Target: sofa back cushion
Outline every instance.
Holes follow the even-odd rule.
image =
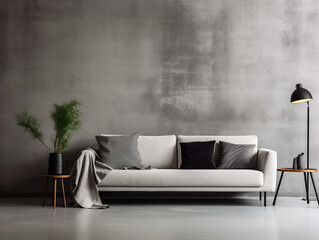
[[[140,135],[138,138],[138,149],[142,160],[142,164],[146,167],[150,165],[154,168],[165,169],[177,169],[176,148],[176,135],[150,136],[146,136]],[[99,134],[102,136],[118,136],[120,135],[106,134]]]
[[[216,141],[215,146],[214,153],[214,157],[215,165],[218,166],[219,162],[219,141],[222,141],[237,144],[253,144],[256,146],[253,153],[257,154],[257,145],[258,141],[257,136],[252,135],[238,136],[216,136],[204,135],[200,136],[200,135],[196,136],[188,135],[179,135],[177,138],[177,143],[178,163],[178,167],[180,167],[182,161],[181,156],[181,148],[179,143],[184,142],[208,141]]]
[[[214,159],[213,160],[214,154],[214,149],[215,141],[206,141],[204,142],[196,142],[184,143],[180,143],[182,157],[182,161],[180,169],[215,169],[218,167],[216,167]]]
[[[98,142],[99,148],[98,153],[101,159],[100,160],[104,163],[115,169],[122,169],[125,167],[137,167],[135,166],[141,167],[142,161],[138,149],[138,137],[140,136],[136,133],[131,135],[125,136],[96,136],[97,144]]]
[[[219,144],[219,162],[218,169],[257,169],[257,157],[255,153],[255,145],[251,144],[236,144],[220,141]]]

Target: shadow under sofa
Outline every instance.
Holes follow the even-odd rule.
[[[138,141],[138,148],[144,166],[152,166],[152,170],[120,170],[116,169],[110,172],[102,181],[98,186],[99,192],[180,192],[255,192],[264,193],[264,206],[266,206],[267,197],[266,193],[275,191],[276,184],[277,156],[276,152],[268,149],[258,148],[258,141],[257,136],[192,136],[180,135],[176,137],[175,135],[167,135],[163,136],[139,136]],[[181,151],[179,142],[195,142],[197,141],[216,141],[214,153],[214,161],[219,162],[219,141],[223,141],[238,144],[252,144],[256,145],[255,152],[257,159],[257,169],[190,169],[184,170],[178,168],[181,164]]]

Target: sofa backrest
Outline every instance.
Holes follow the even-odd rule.
[[[177,163],[176,144],[177,140],[175,135],[151,136],[146,136],[140,135],[138,138],[138,149],[142,160],[142,164],[146,167],[150,165],[154,168],[165,169],[177,169]],[[122,136],[115,134],[99,134],[102,136]]]
[[[256,145],[255,149],[255,153],[257,153],[257,147],[258,141],[257,136],[252,135],[240,136],[211,136],[207,135],[199,136],[183,135],[179,135],[177,138],[177,145],[178,165],[177,163],[178,168],[180,167],[182,158],[181,157],[181,148],[179,143],[184,142],[208,141],[216,141],[215,145],[214,154],[214,158],[216,165],[217,166],[218,166],[219,160],[219,141],[230,142],[230,143],[239,144],[252,144]]]
[[[142,164],[146,167],[150,165],[154,168],[165,169],[175,169],[180,167],[181,163],[181,153],[180,142],[212,141],[216,141],[214,153],[214,158],[218,166],[219,160],[219,141],[223,141],[232,143],[237,144],[252,144],[256,145],[255,150],[257,154],[257,147],[258,141],[257,136],[252,135],[240,136],[220,136],[204,135],[200,136],[188,135],[177,135],[177,139],[175,135],[151,136],[146,136],[140,135],[138,139],[138,148],[142,160]],[[108,134],[100,134],[103,136],[118,136],[120,135]]]
[[[138,139],[138,148],[142,161],[143,166],[147,166],[151,165],[153,169],[154,168],[165,169],[177,169],[176,146],[176,135],[152,136],[144,136],[140,135]]]

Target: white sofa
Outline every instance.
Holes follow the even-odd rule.
[[[142,160],[144,166],[152,165],[152,170],[114,170],[109,173],[98,186],[99,191],[103,192],[108,191],[116,192],[120,191],[157,192],[159,191],[166,192],[259,192],[261,198],[261,192],[264,192],[264,204],[266,207],[266,192],[274,192],[276,183],[277,155],[275,151],[257,148],[257,136],[183,136],[167,135],[165,136],[139,136],[138,141],[138,147]],[[236,144],[256,144],[256,156],[258,159],[258,163],[257,170],[245,169],[232,169],[184,170],[178,169],[181,164],[181,155],[180,142],[209,141],[216,140],[214,155],[215,161],[219,162],[218,141],[224,141]]]

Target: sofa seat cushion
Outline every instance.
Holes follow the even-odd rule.
[[[195,170],[161,169],[154,169],[150,170],[113,170],[106,176],[98,186],[101,187],[261,187],[263,184],[263,174],[261,171],[253,170],[232,169],[230,170],[226,169],[216,170]]]

